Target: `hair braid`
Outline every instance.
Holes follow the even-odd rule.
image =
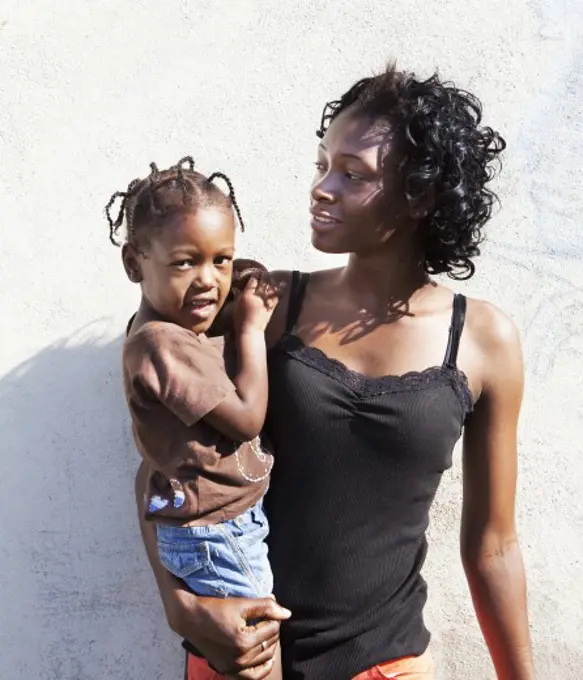
[[[189,185],[186,181],[183,169],[180,164],[177,168],[177,181],[180,186],[182,190],[182,196],[183,204],[187,206],[191,204],[191,198],[189,194]]]
[[[128,234],[135,239],[135,232],[133,224],[133,218],[135,207],[135,201],[129,199],[134,199],[136,193],[136,189],[143,183],[138,177],[130,182],[126,191],[126,198],[124,203],[126,222]]]
[[[240,209],[237,202],[235,195],[234,188],[231,181],[228,176],[221,172],[213,172],[209,177],[207,182],[212,183],[215,178],[219,178],[223,180],[227,185],[229,190],[229,197],[231,201],[233,207],[237,215],[238,220],[241,227],[241,231],[244,232],[245,228]]]
[[[195,162],[192,156],[186,156],[179,160],[177,164],[172,167],[177,168],[181,167],[186,163],[188,163],[188,169],[190,172],[194,172],[194,168]]]
[[[131,198],[133,192],[136,187],[140,183],[140,179],[134,179],[129,184],[125,192],[116,191],[111,197],[105,208],[106,215],[110,229],[109,237],[112,244],[118,247],[121,245],[115,238],[119,229],[123,223],[124,215],[128,206],[128,199]],[[122,199],[116,220],[111,218],[111,209],[117,198],[121,197]],[[130,232],[132,226],[128,225]],[[126,220],[129,222],[126,214]]]
[[[160,183],[160,176],[161,174],[155,162],[151,162],[150,165],[151,172],[148,178],[148,196],[151,210],[153,215],[161,215],[163,212],[157,199],[156,191]]]
[[[117,241],[115,237],[119,228],[123,222],[124,211],[128,193],[116,191],[112,195],[105,208],[105,212],[109,225],[109,238],[112,244],[119,247],[121,244]],[[114,221],[111,215],[111,209],[117,198],[121,197],[122,200],[118,214]]]

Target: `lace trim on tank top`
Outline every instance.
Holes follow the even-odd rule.
[[[389,375],[371,378],[349,368],[340,361],[329,356],[319,348],[307,345],[293,332],[301,311],[303,300],[310,275],[295,270],[292,274],[290,297],[285,332],[272,350],[280,349],[289,356],[335,379],[362,397],[431,388],[436,386],[447,385],[452,387],[462,408],[464,419],[473,410],[474,402],[466,374],[457,368],[457,355],[466,313],[466,297],[459,294],[454,295],[448,342],[443,363],[420,371],[410,371],[401,375]]]
[[[473,410],[473,399],[466,374],[454,366],[448,365],[432,366],[420,371],[412,371],[399,375],[388,375],[377,377],[369,377],[349,368],[339,360],[330,357],[317,347],[306,345],[299,336],[289,332],[284,334],[274,349],[279,348],[289,356],[320,372],[333,378],[361,396],[368,397],[384,394],[421,390],[444,385],[451,385],[462,407],[464,418]]]

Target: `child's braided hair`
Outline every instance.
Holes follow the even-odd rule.
[[[150,163],[150,175],[143,179],[134,179],[124,191],[115,191],[104,209],[110,228],[109,238],[114,245],[119,246],[118,233],[125,219],[127,232],[127,241],[137,246],[140,233],[146,228],[155,224],[160,225],[160,221],[168,215],[192,211],[199,207],[210,205],[220,205],[234,209],[243,232],[244,225],[231,180],[223,172],[214,172],[208,177],[194,170],[194,159],[188,155],[166,170],[159,170],[155,162]],[[225,182],[229,191],[228,196],[219,189],[213,181],[218,178]],[[116,217],[112,216],[112,209],[117,199],[122,199]]]

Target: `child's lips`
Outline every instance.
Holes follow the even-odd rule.
[[[188,305],[188,308],[191,315],[202,320],[210,318],[215,312],[217,305],[217,301],[214,299],[200,299],[191,301]]]

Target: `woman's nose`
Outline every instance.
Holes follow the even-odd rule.
[[[334,185],[334,179],[330,174],[326,174],[313,183],[311,191],[311,196],[314,201],[323,201],[332,203],[336,201],[338,193],[337,189]]]

